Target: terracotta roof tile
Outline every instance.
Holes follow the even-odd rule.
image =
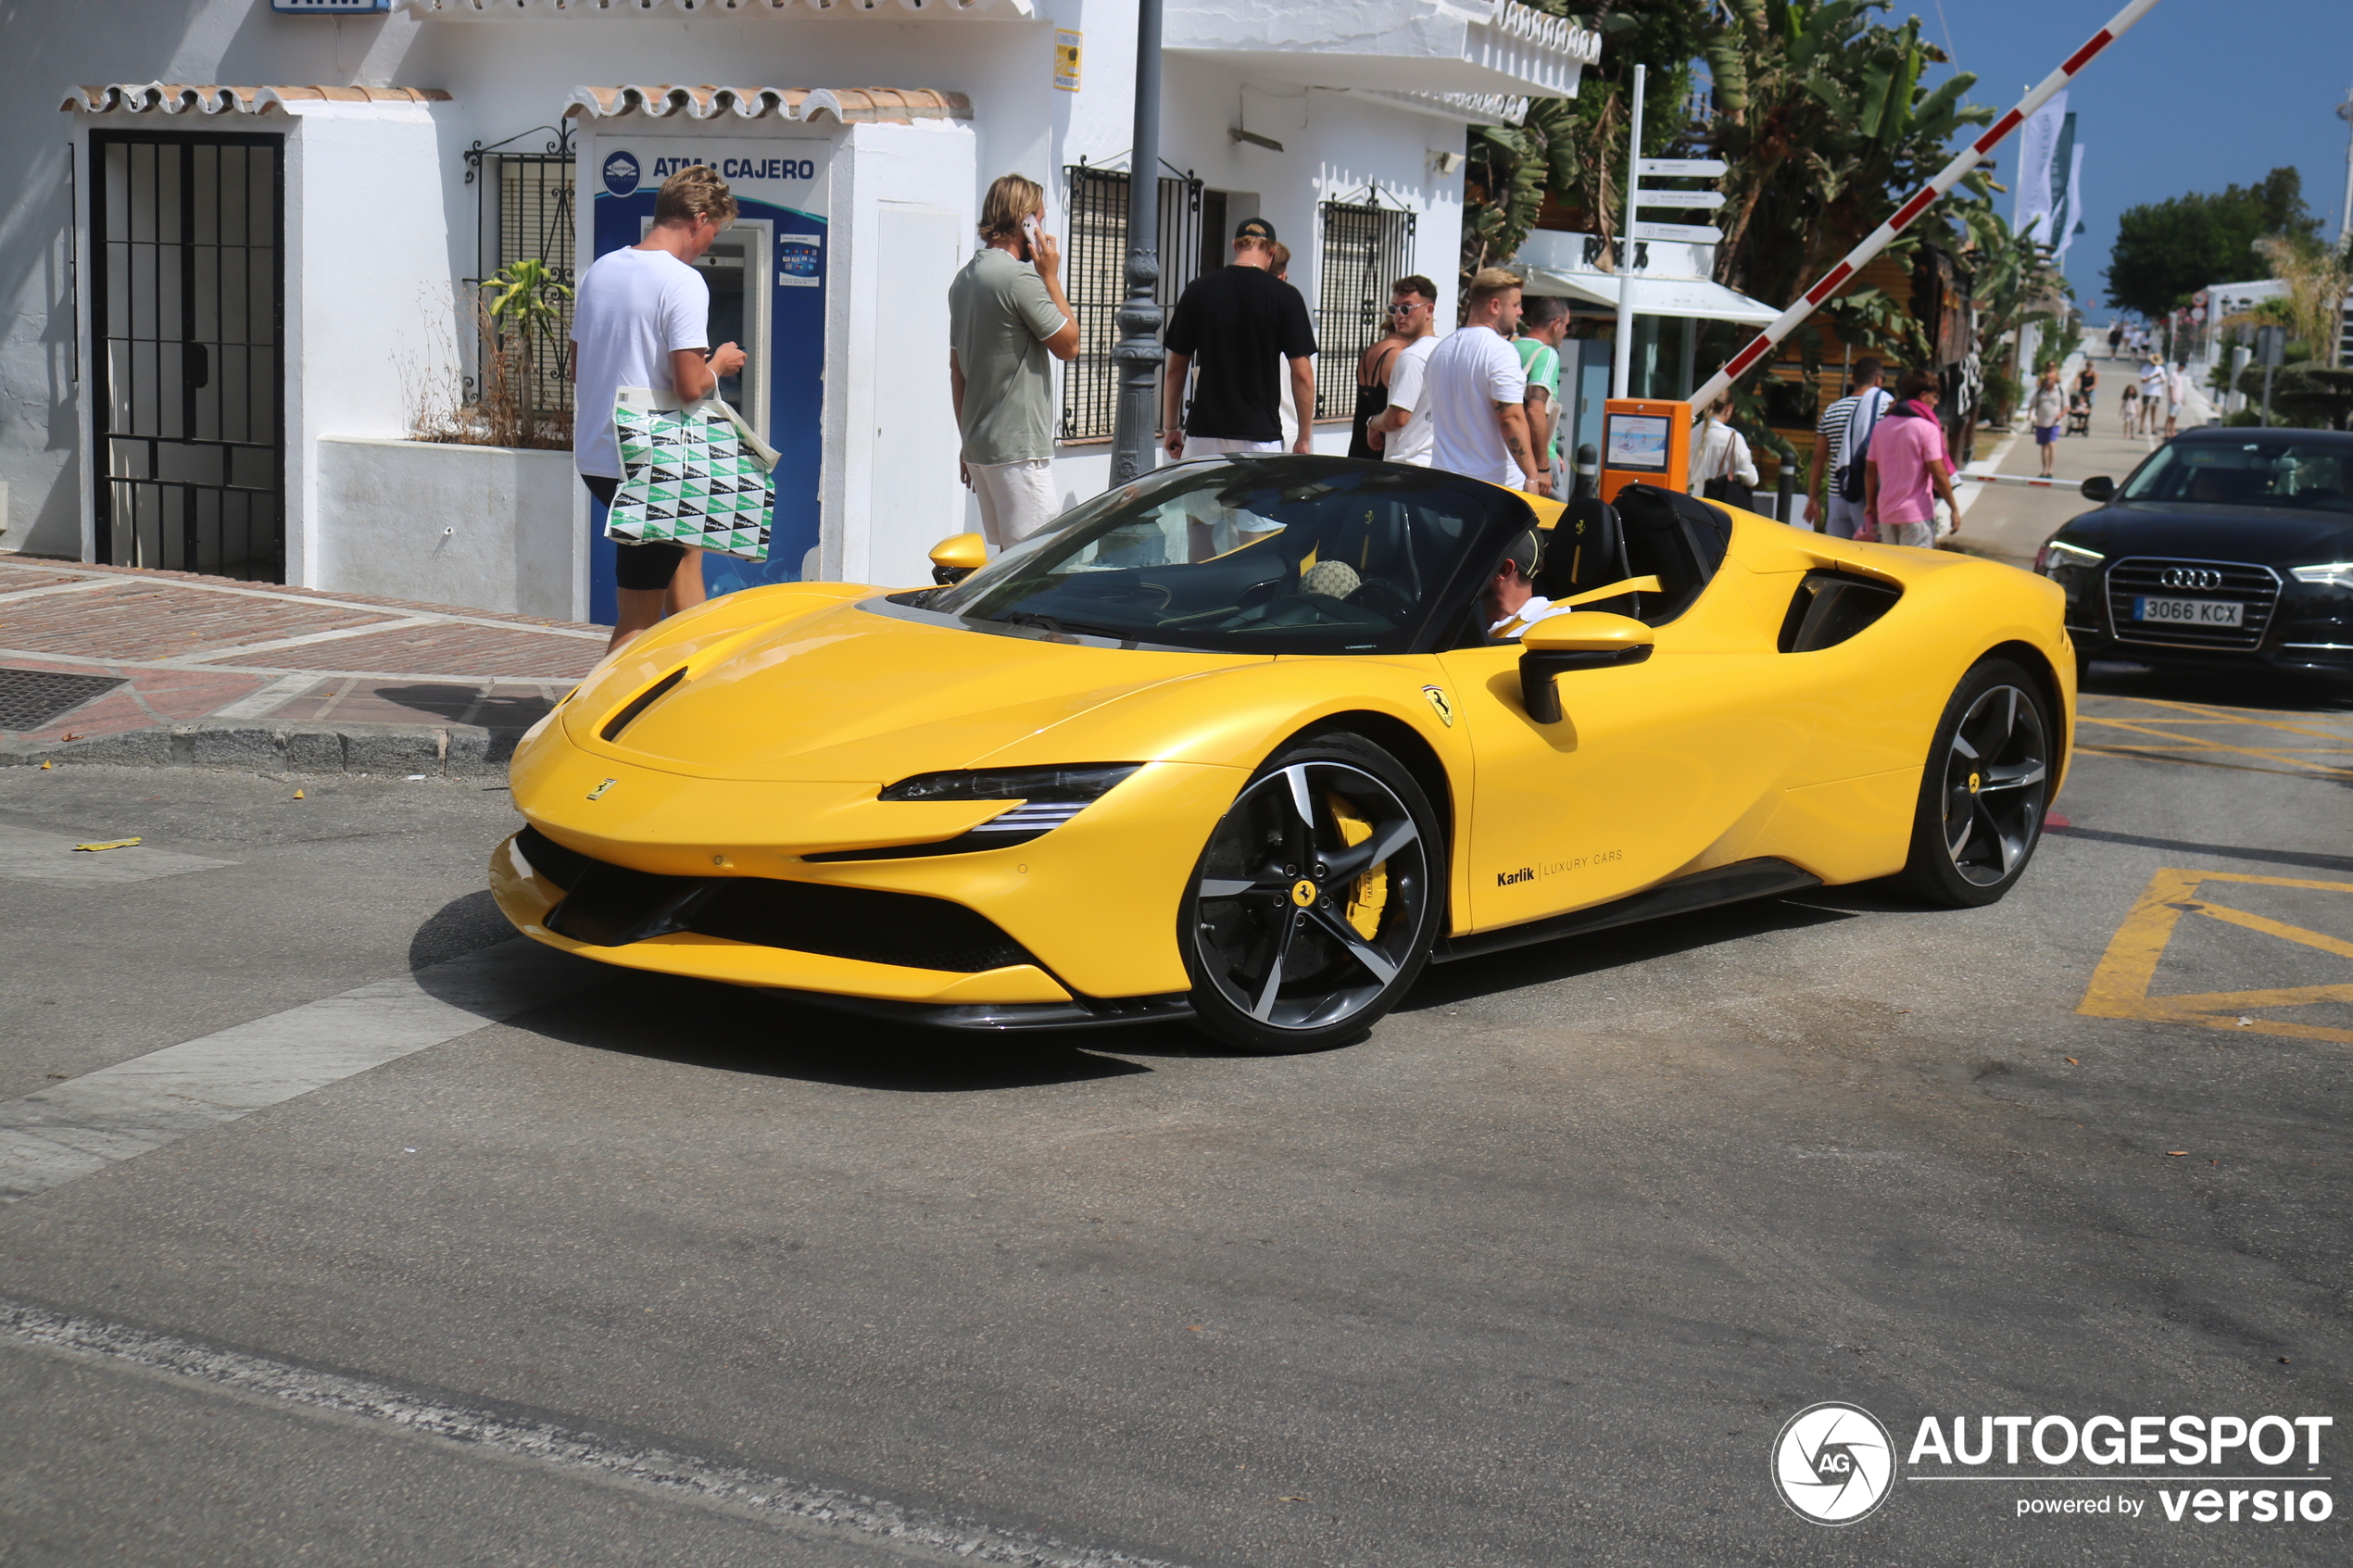
[[[230,113],[261,114],[301,102],[409,103],[448,102],[452,94],[439,88],[290,85],[237,86],[153,82],[82,85],[69,91],[59,108],[96,113],[109,111],[216,114]]]
[[[971,103],[963,94],[935,90],[876,87],[817,89],[623,84],[575,87],[564,111],[567,116],[594,119],[639,112],[653,119],[677,115],[693,119],[774,118],[807,122],[826,112],[843,123],[889,122],[908,124],[919,119],[971,119]]]

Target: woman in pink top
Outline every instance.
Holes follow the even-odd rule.
[[[1867,457],[1865,509],[1867,523],[1874,528],[1878,543],[1932,548],[1935,540],[1934,500],[1940,495],[1951,510],[1957,532],[1958,510],[1950,481],[1951,465],[1935,409],[1942,395],[1936,379],[1925,370],[1907,370],[1898,383],[1897,399],[1872,435]]]

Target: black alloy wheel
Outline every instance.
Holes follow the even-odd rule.
[[[2003,897],[2023,872],[2041,836],[2051,786],[2053,724],[2042,684],[2010,660],[1995,659],[1976,665],[1957,687],[1937,729],[1924,774],[1905,882],[1912,891],[1933,903],[1956,908],[1988,905]]]
[[[1443,906],[1446,856],[1437,815],[1411,774],[1385,751],[1358,736],[1336,733],[1293,744],[1270,759],[1247,784],[1210,836],[1180,917],[1179,941],[1191,977],[1196,1025],[1231,1047],[1260,1055],[1315,1050],[1359,1040],[1409,989],[1429,957]]]

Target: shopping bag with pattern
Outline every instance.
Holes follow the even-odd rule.
[[[673,543],[760,562],[767,558],[774,491],[773,470],[778,457],[725,402],[715,397],[685,404],[667,392],[623,386],[616,395],[613,420],[624,472],[609,512],[606,536],[623,543]]]

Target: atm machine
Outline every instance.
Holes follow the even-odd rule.
[[[713,135],[651,133],[617,127],[583,139],[579,188],[591,194],[582,217],[584,249],[596,256],[639,242],[649,228],[661,180],[689,163],[718,167],[738,201],[739,215],[696,264],[710,288],[709,343],[736,342],[748,357],[740,373],[721,379],[720,395],[779,452],[769,558],[757,563],[709,553],[702,558],[705,584],[711,594],[798,579],[821,533],[819,483],[824,427],[825,319],[829,224],[826,216],[831,142],[805,137],[759,136],[738,130]],[[610,542],[602,537],[602,508],[591,506],[587,568],[589,619],[609,624],[614,611]]]

